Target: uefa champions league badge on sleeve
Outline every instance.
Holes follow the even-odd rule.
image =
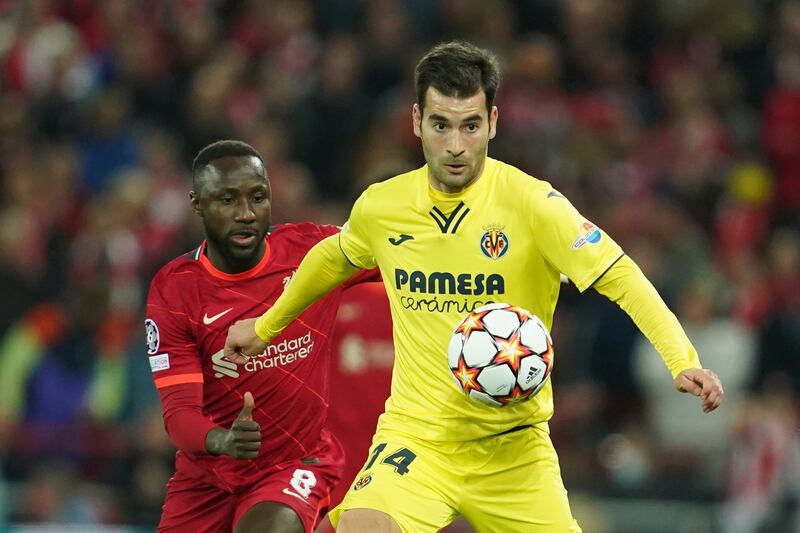
[[[152,355],[157,354],[160,344],[159,330],[154,320],[148,319],[145,322],[146,335],[147,349],[147,354]]]
[[[572,244],[572,249],[576,250],[587,244],[597,244],[602,238],[602,233],[595,225],[585,220],[580,226],[582,233]]]

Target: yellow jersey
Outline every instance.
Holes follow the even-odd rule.
[[[582,292],[587,289],[624,254],[609,236],[579,214],[567,199],[546,182],[534,178],[508,164],[487,157],[481,178],[456,195],[439,192],[429,185],[427,166],[370,186],[354,204],[351,215],[340,234],[340,247],[350,262],[360,268],[380,268],[391,307],[396,358],[393,373],[391,393],[378,425],[379,429],[402,431],[423,439],[439,441],[467,441],[501,433],[519,425],[533,424],[548,420],[553,412],[552,390],[550,382],[530,401],[497,408],[482,405],[468,398],[455,385],[448,366],[447,349],[453,331],[467,313],[489,302],[503,302],[523,307],[538,316],[550,329],[560,287],[560,273],[567,275]],[[556,369],[558,357],[557,333],[554,339]]]

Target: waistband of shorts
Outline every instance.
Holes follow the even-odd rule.
[[[506,435],[514,433],[520,431],[532,428],[534,426],[531,424],[525,424],[527,425],[522,425],[514,427],[500,433],[486,437],[487,438],[497,437]]]

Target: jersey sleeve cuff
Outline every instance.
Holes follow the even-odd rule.
[[[154,379],[154,382],[157,389],[161,389],[166,387],[183,384],[194,383],[203,383],[204,381],[203,375],[200,371],[196,373],[189,373],[166,376]]]

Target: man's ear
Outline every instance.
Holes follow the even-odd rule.
[[[193,190],[189,192],[189,197],[193,212],[199,216],[201,215],[200,206],[199,200],[196,193]]]
[[[415,103],[412,108],[412,112],[413,132],[418,138],[422,138],[421,125],[422,115],[422,111],[419,105]]]
[[[497,130],[497,123],[499,114],[497,106],[493,106],[489,114],[489,134],[488,138],[491,139],[495,138]]]

